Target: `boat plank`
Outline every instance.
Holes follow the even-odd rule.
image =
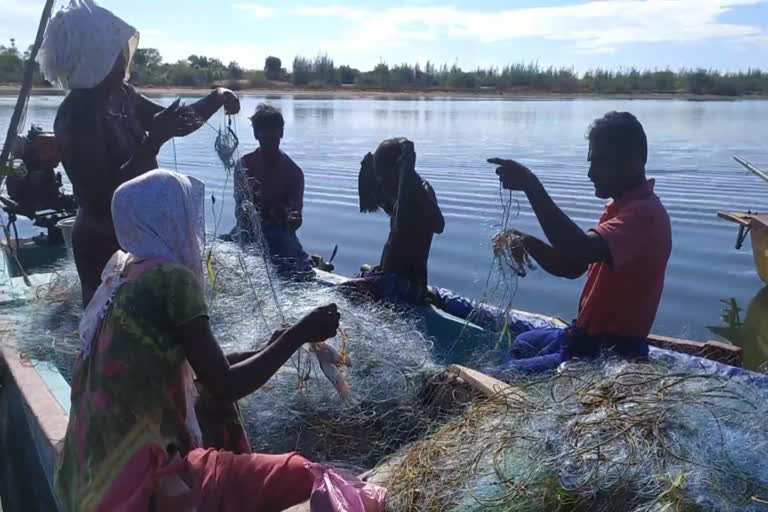
[[[743,349],[740,347],[713,340],[704,343],[681,339],[657,335],[650,335],[648,338],[649,344],[658,348],[674,351],[705,358],[733,366],[738,367],[742,367]]]
[[[505,394],[514,391],[514,388],[508,384],[480,372],[460,365],[452,365],[451,368],[458,376],[474,390],[488,397],[500,394]]]
[[[768,230],[768,215],[752,215],[751,218],[750,227],[759,229]]]
[[[750,213],[736,212],[725,212],[721,211],[716,215],[720,218],[740,225],[746,227],[750,225],[751,219],[754,216]]]
[[[485,396],[490,397],[501,394],[515,393],[519,391],[515,388],[501,381],[475,370],[459,365],[451,365],[450,370],[454,373],[471,388]],[[361,479],[374,484],[384,486],[389,479],[393,470],[399,466],[402,456],[393,456],[380,463],[373,469],[359,476]],[[309,501],[289,508],[286,512],[310,512]]]

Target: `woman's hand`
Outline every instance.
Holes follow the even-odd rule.
[[[239,113],[241,108],[240,102],[238,96],[232,91],[221,87],[218,91],[221,97],[222,105],[227,115],[235,115]]]
[[[318,343],[323,342],[335,336],[338,330],[340,317],[336,304],[330,304],[315,309],[298,322],[294,327],[305,342],[312,343]]]
[[[201,117],[191,108],[180,103],[180,99],[177,99],[167,108],[155,115],[149,132],[149,136],[151,140],[156,146],[158,150],[166,142],[174,137],[181,136],[185,136],[197,130],[204,123]]]

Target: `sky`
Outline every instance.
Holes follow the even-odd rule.
[[[455,63],[465,69],[534,61],[544,66],[572,67],[579,72],[595,68],[704,68],[731,71],[761,68],[768,71],[768,0],[405,0],[400,2],[377,0],[304,0],[296,2],[276,0],[102,0],[98,2],[138,29],[141,34],[140,46],[157,48],[167,62],[183,59],[192,54],[202,54],[251,68],[262,68],[267,55],[279,56],[288,69],[295,55],[312,57],[325,52],[339,65],[346,64],[367,71],[378,63]],[[14,37],[23,48],[32,42],[45,0],[0,0],[0,42]],[[57,10],[66,2],[58,0]]]

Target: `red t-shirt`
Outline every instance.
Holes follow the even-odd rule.
[[[659,198],[654,193],[655,180],[651,179],[635,188],[620,199],[609,204],[597,227],[593,229],[607,243],[611,256],[610,263],[597,263],[590,265],[588,276],[580,301],[577,325],[591,335],[613,335],[631,337],[646,337],[650,333],[662,294],[667,264],[671,251],[671,227],[669,217]]]

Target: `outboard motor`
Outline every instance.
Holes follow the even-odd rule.
[[[8,195],[0,195],[0,202],[4,211],[8,212],[10,224],[15,224],[16,216],[21,215],[33,221],[34,225],[47,229],[47,234],[36,238],[37,243],[51,245],[60,245],[64,242],[61,232],[56,226],[59,221],[76,214],[77,206],[73,196],[62,191],[62,174],[55,171],[60,162],[60,158],[53,133],[43,131],[41,127],[33,125],[26,136],[18,137],[14,146],[12,155],[16,162],[6,179]]]

